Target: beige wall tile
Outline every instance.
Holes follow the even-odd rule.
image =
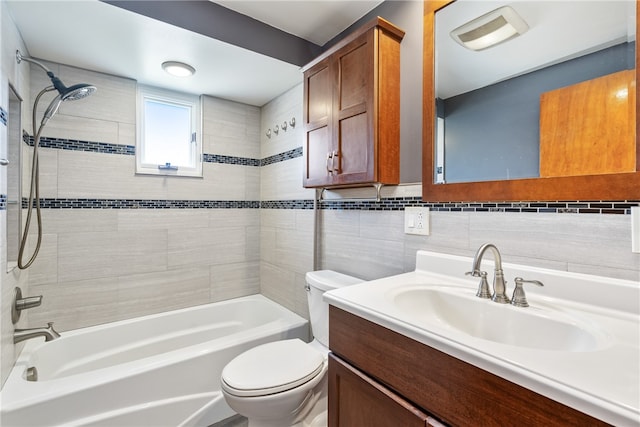
[[[206,266],[220,264],[242,262],[246,260],[246,227],[229,227],[227,228],[188,229],[168,232],[169,238],[168,261],[170,268],[205,265]]]
[[[130,199],[167,199],[168,191],[168,178],[164,177],[145,175],[135,175],[135,157],[133,156],[63,150],[59,150],[58,157],[59,164],[58,187],[58,197],[63,198]]]
[[[314,189],[306,189],[302,187],[303,169],[303,158],[299,157],[294,159],[286,161],[263,166],[261,169],[261,200],[313,200],[314,196]]]
[[[295,312],[296,302],[296,294],[295,289],[296,279],[296,275],[291,271],[266,262],[261,262],[260,269],[260,292],[265,296]]]
[[[39,148],[38,152],[39,170],[39,190],[41,198],[53,198],[57,197],[58,185],[58,150]],[[29,197],[31,189],[31,181],[33,154],[33,148],[27,147],[23,143],[22,184],[22,190],[23,197]]]
[[[113,211],[117,216],[117,228],[119,231],[132,230],[172,230],[204,228],[209,227],[209,211],[202,209],[124,209]]]
[[[117,122],[75,116],[62,114],[62,106],[60,112],[53,117],[45,126],[42,131],[42,136],[47,137],[76,140],[98,142],[113,144],[121,144],[119,136],[119,127]],[[28,131],[32,136],[32,130]]]
[[[117,282],[118,308],[118,316],[123,319],[160,312],[208,303],[210,300],[209,269],[206,265],[182,269],[173,269],[165,271],[123,276],[118,277]]]
[[[167,232],[162,230],[129,230],[116,232],[86,232],[62,234],[58,235],[58,277],[60,282],[84,280],[109,277],[121,277],[125,275],[166,270],[168,262],[166,249],[168,244]]]
[[[252,226],[258,226],[260,223],[260,213],[259,209],[212,209],[207,211],[209,222],[209,228],[247,227]]]
[[[76,281],[64,281],[32,286],[32,295],[43,294],[42,306],[29,310],[29,325],[33,327],[44,326],[48,322],[54,322],[55,329],[60,332],[117,320],[118,300],[118,287],[116,277]]]
[[[211,301],[219,301],[249,295],[258,294],[260,291],[260,265],[259,261],[254,261],[211,266],[210,271]]]
[[[29,286],[44,284],[57,283],[58,279],[58,255],[57,246],[58,234],[43,234],[40,248],[33,263],[29,268]],[[24,253],[23,261],[26,264],[36,249],[37,233],[29,236],[30,242],[28,249]]]

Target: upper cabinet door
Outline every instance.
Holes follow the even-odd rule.
[[[368,31],[334,54],[334,63],[338,83],[334,106],[336,110],[335,121],[334,146],[337,168],[335,178],[337,183],[342,184],[366,182],[373,182],[375,178],[375,154],[373,137],[374,69],[374,52],[373,31]]]
[[[304,154],[305,169],[303,183],[304,187],[332,187],[362,185],[376,183],[399,184],[399,152],[400,42],[404,33],[383,19],[378,18],[358,30],[304,68],[304,115],[305,131]]]
[[[329,155],[333,151],[332,138],[333,126],[330,125],[333,107],[333,81],[329,57],[305,72],[304,77],[304,105],[303,116],[305,140],[303,147],[305,163],[305,171],[304,180],[305,186],[322,186],[331,183],[333,157]]]

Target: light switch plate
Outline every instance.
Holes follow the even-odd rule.
[[[405,207],[405,215],[404,228],[405,234],[426,235],[430,235],[430,221],[429,208],[425,207]]]

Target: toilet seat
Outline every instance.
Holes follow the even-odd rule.
[[[226,365],[222,373],[222,388],[229,394],[240,397],[255,397],[273,394],[293,389],[311,380],[318,375],[324,372],[326,362],[322,354],[298,338],[267,343],[253,348],[241,354]]]

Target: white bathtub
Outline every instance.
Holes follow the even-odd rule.
[[[252,347],[265,342],[296,337],[306,340],[308,336],[308,324],[306,320],[260,295],[246,297],[62,333],[62,338],[45,343],[40,337],[27,343],[0,394],[0,423],[3,427],[26,426],[55,426],[60,425],[121,427],[208,426],[235,414],[225,403],[220,388],[221,370],[232,358]],[[26,381],[26,370],[34,365],[38,371],[38,381]]]

